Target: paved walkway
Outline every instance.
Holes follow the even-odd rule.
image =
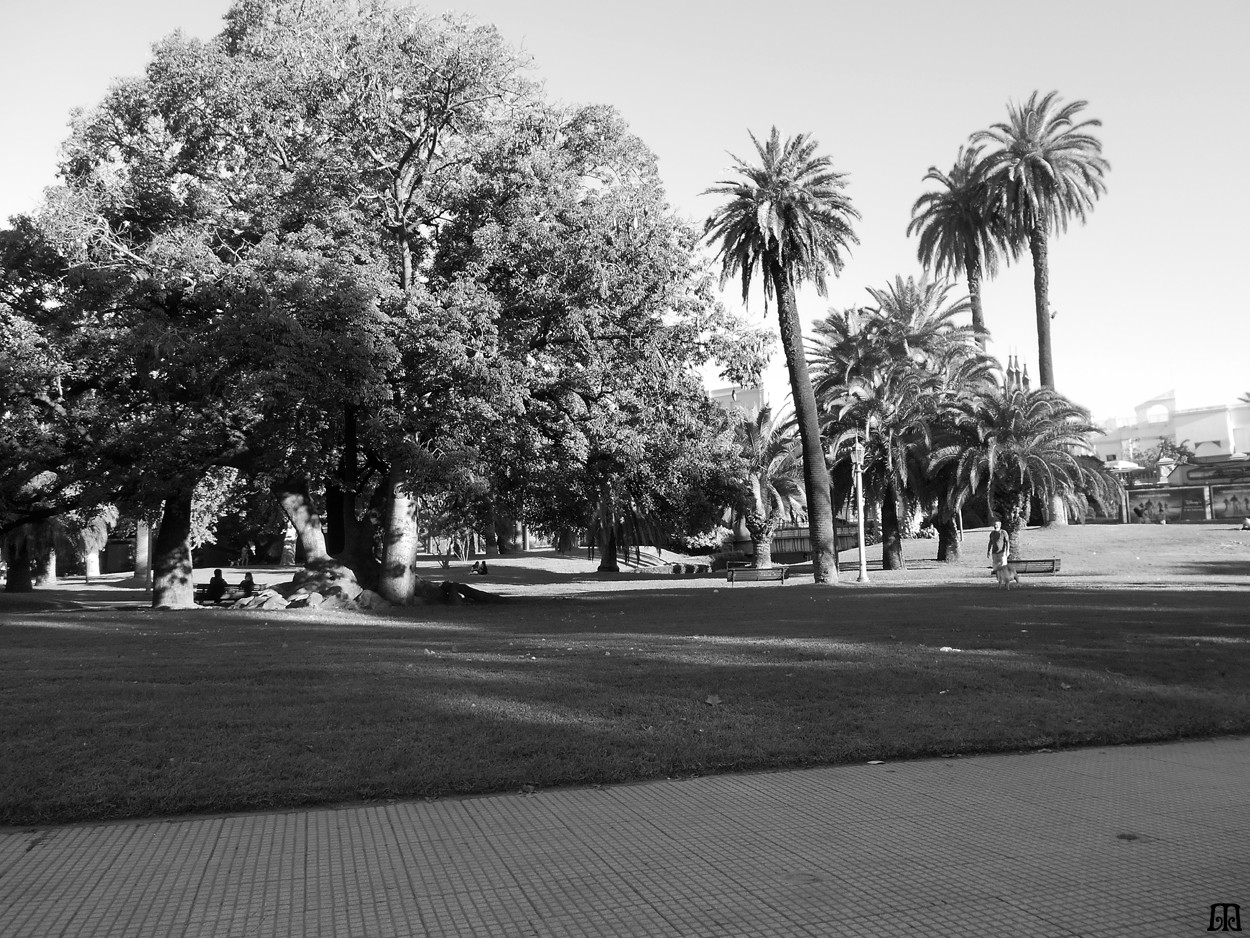
[[[747,936],[1141,936],[1208,935],[1213,904],[1238,903],[1250,931],[1250,743],[1247,739],[845,767],[418,803],[0,832],[0,933],[7,938],[34,936],[278,936]]]

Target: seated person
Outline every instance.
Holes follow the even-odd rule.
[[[224,598],[228,587],[220,569],[215,569],[214,576],[210,579],[205,595],[207,601],[215,603]]]
[[[256,585],[252,575],[249,571],[245,575],[240,585],[243,596],[251,596],[256,590]]]

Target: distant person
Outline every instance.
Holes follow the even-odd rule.
[[[987,555],[991,560],[993,569],[996,571],[1007,564],[1007,559],[1010,547],[1010,538],[1007,532],[1002,529],[1001,521],[995,520],[993,524],[993,528],[990,533],[987,548]]]
[[[256,591],[256,585],[252,575],[249,571],[245,575],[240,585],[240,588],[244,596],[250,596]]]
[[[206,592],[206,599],[210,602],[216,603],[224,597],[228,589],[228,585],[222,574],[222,569],[215,569],[214,575],[210,580]]]

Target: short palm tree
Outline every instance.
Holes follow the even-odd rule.
[[[1010,252],[1011,243],[1004,218],[996,211],[979,168],[981,151],[977,147],[961,148],[948,174],[931,165],[923,180],[937,183],[939,189],[921,195],[913,205],[907,233],[919,235],[917,256],[920,263],[940,277],[962,273],[967,281],[973,326],[979,347],[984,351],[986,330],[981,294],[982,278],[997,274],[1000,257]]]
[[[953,349],[969,350],[975,329],[957,323],[955,319],[969,310],[968,298],[950,299],[951,285],[899,276],[883,289],[867,288],[877,306],[830,311],[826,317],[814,323],[814,336],[809,345],[809,355],[816,378],[816,394],[819,401],[855,377],[870,381],[905,361],[922,368],[943,360]]]
[[[705,192],[729,198],[705,223],[705,237],[719,248],[723,284],[740,275],[745,302],[753,276],[762,275],[766,297],[776,296],[781,338],[788,366],[794,410],[800,434],[815,582],[837,582],[837,564],[829,476],[823,452],[816,402],[808,371],[795,293],[801,283],[812,282],[822,296],[826,291],[826,269],[841,272],[844,252],[857,241],[851,222],[859,217],[846,193],[845,176],[833,170],[831,158],[816,153],[818,142],[802,134],[782,141],[775,126],[764,144],[751,134],[759,158],[758,166],[733,157],[738,178],[719,182]]]
[[[736,435],[741,451],[747,476],[744,482],[740,506],[754,551],[754,567],[772,567],[771,542],[776,529],[785,521],[797,519],[805,505],[801,458],[792,427],[773,417],[771,408],[765,406],[752,416],[744,416],[736,427]]]
[[[1047,500],[1058,498],[1075,507],[1087,496],[1107,505],[1114,504],[1118,483],[1096,458],[1081,455],[1090,452],[1089,437],[1098,430],[1085,410],[1048,388],[1026,390],[1014,388],[968,397],[955,405],[955,424],[964,434],[959,442],[937,449],[929,459],[930,473],[953,467],[955,483],[950,493],[950,506],[957,511],[973,495],[984,494],[989,517],[1001,519],[1011,539],[1011,559],[1018,559],[1020,552],[1020,530],[1025,524],[1030,500],[1035,496]]]
[[[907,362],[901,362],[899,367],[881,374],[876,381],[854,376],[834,399],[826,401],[825,433],[832,441],[835,454],[845,449],[840,445],[863,428],[865,452],[864,484],[866,495],[880,502],[883,570],[905,569],[899,508],[907,509],[915,504],[914,478],[923,467],[928,448],[930,426],[934,416],[935,388],[931,375]]]
[[[1052,232],[1064,231],[1072,217],[1084,222],[1095,201],[1106,189],[1104,178],[1110,167],[1102,155],[1101,141],[1089,131],[1102,123],[1095,119],[1078,120],[1088,102],[1076,101],[1063,104],[1056,91],[1042,96],[1035,91],[1023,105],[1008,105],[1009,120],[972,135],[973,144],[984,142],[996,147],[985,156],[978,168],[988,184],[987,194],[994,209],[1006,218],[1015,238],[1028,240],[1033,261],[1036,317],[1039,349],[1039,381],[1044,388],[1055,388],[1051,342],[1049,301],[1048,240]]]

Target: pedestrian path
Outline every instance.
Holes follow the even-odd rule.
[[[304,936],[569,936],[960,936],[1121,936],[1173,938],[1232,923],[1236,905],[1250,931],[1250,738],[853,766],[424,802],[0,832],[0,933],[6,938]]]

